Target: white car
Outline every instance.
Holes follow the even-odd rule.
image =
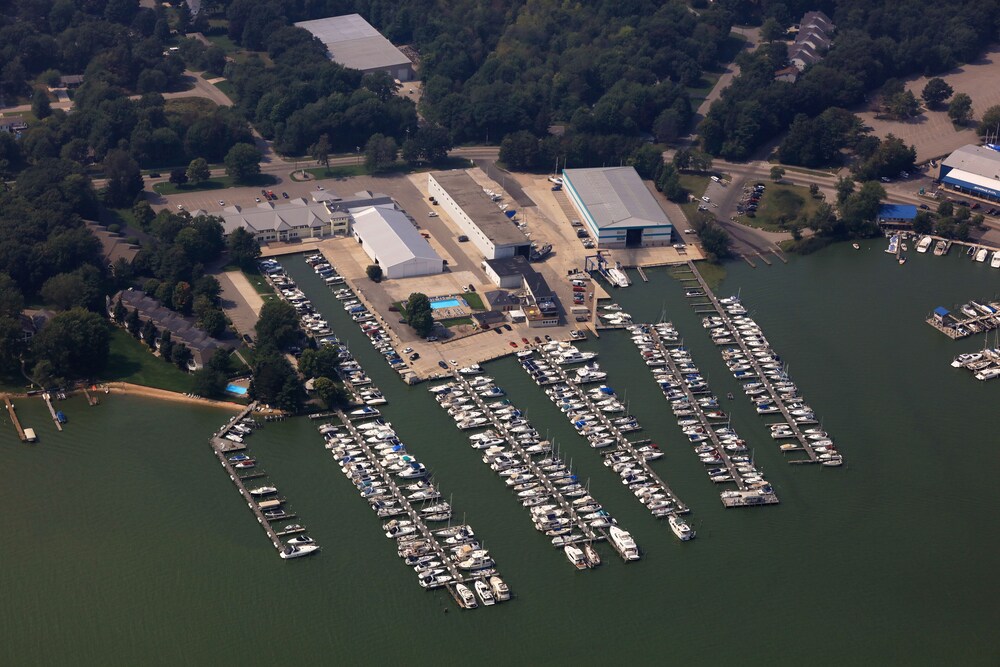
[[[177,207],[178,210],[183,210],[184,208],[185,207],[181,204],[178,204]]]
[[[438,217],[438,215],[436,212],[432,211],[428,213],[428,217]]]
[[[701,199],[703,201],[707,203],[708,203],[711,201],[709,197],[707,196],[702,196]]]
[[[223,200],[219,200],[218,202],[220,206],[225,206],[225,202]]]
[[[684,233],[688,234],[692,234],[696,232],[695,231],[694,229],[686,229],[685,228]]]
[[[413,348],[411,347],[406,347],[403,351],[404,354],[408,354],[413,352]]]
[[[457,360],[452,359],[448,361],[450,361],[451,365],[455,366],[459,365],[458,364]]]

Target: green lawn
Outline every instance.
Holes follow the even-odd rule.
[[[806,187],[782,184],[768,184],[766,190],[760,201],[758,209],[754,218],[743,216],[740,221],[748,225],[768,231],[787,231],[783,223],[789,223],[801,216],[809,216],[816,208],[821,201],[812,197]]]
[[[235,101],[237,96],[236,93],[236,88],[229,79],[212,84],[233,101]]]
[[[279,298],[271,285],[259,272],[251,272],[243,271],[244,275],[265,302]]]
[[[703,196],[710,181],[710,177],[706,175],[682,173],[679,176],[680,184],[696,199],[680,205],[689,221],[691,220],[700,203],[700,197]]]
[[[123,381],[183,393],[193,392],[192,376],[157,357],[143,344],[135,339],[126,331],[116,328],[112,335],[109,359],[101,378],[106,381]]]
[[[479,294],[470,292],[464,294],[463,297],[470,307],[475,310],[485,310],[485,307],[481,298]]]
[[[447,328],[463,325],[469,325],[473,324],[473,320],[469,317],[458,317],[456,318],[441,320],[440,319],[437,323]]]
[[[262,174],[248,182],[238,183],[228,176],[215,177],[197,185],[184,184],[179,186],[169,182],[156,183],[153,187],[154,192],[162,195],[166,195],[209,190],[218,190],[236,187],[255,187],[273,185],[278,181],[272,176],[267,174]]]

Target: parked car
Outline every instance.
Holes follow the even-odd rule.
[[[284,199],[289,199],[289,194],[288,196],[287,192],[282,192],[281,194]]]

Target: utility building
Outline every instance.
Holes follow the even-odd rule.
[[[364,73],[383,72],[400,81],[408,81],[414,78],[413,65],[409,58],[358,14],[340,16],[299,22],[294,24],[309,31],[326,46],[332,60],[348,68],[358,70]]]
[[[352,211],[353,223],[353,234],[372,261],[381,267],[386,278],[395,279],[442,273],[443,261],[420,234],[405,214],[390,205],[374,206]]]
[[[666,214],[649,191],[633,167],[599,168],[567,169],[563,171],[563,181],[570,199],[599,248],[620,248],[670,245],[673,227]]]
[[[527,257],[530,251],[530,241],[511,219],[506,216],[484,191],[482,187],[464,171],[431,172],[428,176],[428,192],[457,224],[482,253],[486,259],[497,259],[519,255]]]
[[[942,161],[939,174],[939,180],[952,189],[996,201],[1000,201],[1000,152],[986,146],[967,145],[958,149]]]

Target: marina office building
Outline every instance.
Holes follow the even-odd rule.
[[[563,170],[563,182],[568,196],[599,248],[620,248],[670,245],[673,226],[666,214],[649,191],[633,167],[567,169]]]
[[[1000,152],[987,146],[967,145],[956,150],[941,162],[938,179],[946,186],[952,189],[995,201],[1000,201]]]
[[[527,257],[530,251],[530,241],[525,235],[498,207],[471,176],[464,171],[450,171],[428,173],[428,192],[457,224],[488,260],[519,255]]]
[[[392,205],[379,205],[353,211],[353,234],[371,260],[380,266],[386,278],[394,279],[436,274],[443,272],[443,260],[420,234],[407,216]]]

